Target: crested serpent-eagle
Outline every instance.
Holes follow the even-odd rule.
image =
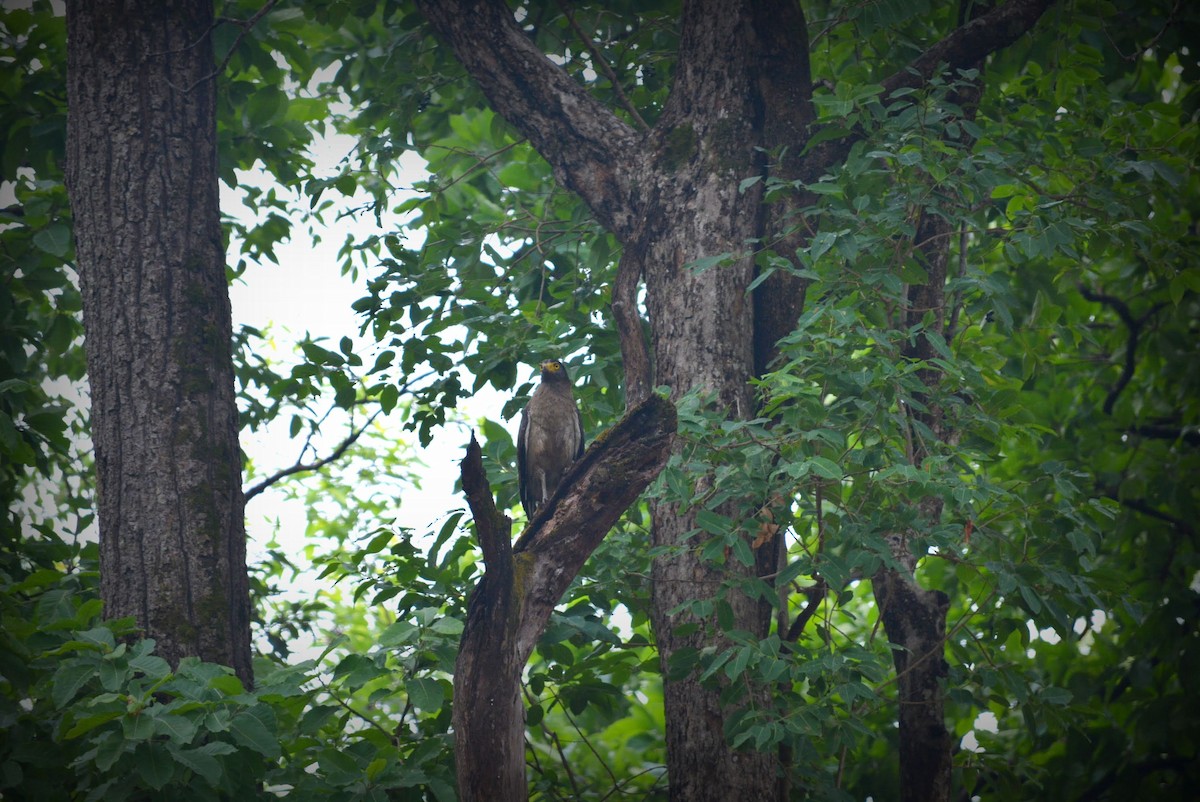
[[[572,386],[564,364],[558,360],[549,360],[541,363],[541,381],[522,413],[517,443],[520,498],[525,512],[529,517],[553,495],[566,472],[584,451],[584,438],[581,417],[572,394]]]

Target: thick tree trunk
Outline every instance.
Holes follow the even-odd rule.
[[[132,616],[171,663],[189,655],[232,666],[246,684],[251,681],[248,585],[240,456],[231,353],[231,325],[217,187],[214,62],[210,37],[214,8],[209,0],[80,0],[68,3],[68,183],[75,222],[76,248],[83,299],[98,490],[101,555],[101,592],[108,617]]]
[[[792,2],[738,3],[697,1],[685,5],[677,77],[667,105],[651,138],[652,168],[640,181],[644,223],[626,245],[626,253],[642,261],[656,370],[655,384],[670,386],[677,397],[697,388],[706,391],[729,418],[746,419],[758,413],[749,380],[772,359],[777,339],[793,329],[803,301],[803,286],[782,271],[752,298],[746,291],[755,274],[754,254],[770,236],[785,207],[762,205],[761,182],[741,190],[742,180],[768,172],[781,175],[782,165],[766,163],[765,150],[782,145],[799,151],[811,118],[806,26],[798,7]],[[654,564],[652,619],[664,672],[664,697],[670,795],[675,800],[773,799],[779,793],[777,755],[730,748],[725,724],[739,706],[721,702],[721,689],[698,681],[696,674],[672,680],[670,663],[681,650],[729,646],[719,634],[714,641],[715,621],[697,622],[687,615],[669,613],[686,601],[721,596],[732,612],[732,628],[765,637],[770,629],[770,606],[737,591],[722,591],[732,582],[775,573],[779,551],[775,542],[764,542],[749,567],[730,559],[720,566],[703,560],[686,534],[695,529],[694,513],[682,514],[673,504],[652,504],[654,546],[669,549]],[[736,520],[745,517],[746,505],[761,506],[765,498],[732,501],[723,512]],[[690,261],[730,253],[728,261],[699,273],[687,266]],[[757,707],[768,705],[768,688],[759,688],[752,703]]]

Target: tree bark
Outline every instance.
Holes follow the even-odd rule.
[[[802,39],[779,47],[778,31],[804,31],[797,7],[788,2],[762,3],[693,2],[685,5],[676,77],[665,110],[650,138],[651,164],[639,183],[642,224],[626,244],[626,253],[642,261],[656,370],[655,383],[670,386],[676,397],[701,388],[730,419],[746,419],[757,413],[749,381],[755,371],[756,334],[755,301],[745,293],[755,273],[753,245],[765,234],[761,182],[739,191],[739,182],[764,170],[761,147],[769,146],[766,133],[774,75],[807,80],[807,42]],[[657,502],[651,504],[654,546],[666,552],[654,562],[651,616],[663,670],[670,799],[680,800],[774,799],[779,762],[773,753],[731,749],[726,736],[726,722],[741,706],[722,703],[720,686],[700,682],[698,674],[672,678],[671,663],[682,651],[730,647],[715,621],[696,621],[689,613],[671,613],[688,600],[719,598],[730,609],[732,628],[765,637],[770,626],[769,609],[741,591],[721,590],[733,582],[775,572],[775,545],[764,545],[750,567],[731,559],[720,565],[703,559],[687,533],[696,530],[695,511],[682,513],[676,504]],[[753,500],[734,500],[717,511],[737,520]],[[689,266],[695,259],[730,254],[723,263],[699,272]],[[802,116],[809,87],[785,82],[799,101]],[[762,706],[766,689],[757,689],[755,703]]]
[[[461,466],[462,483],[473,517],[485,564],[485,574],[472,595],[455,670],[453,724],[456,741],[456,768],[459,798],[464,802],[519,802],[528,798],[524,766],[524,709],[520,693],[522,671],[553,610],[589,555],[666,463],[676,425],[675,407],[660,397],[652,395],[595,442],[566,474],[556,494],[537,511],[517,543],[510,544],[511,520],[497,510],[482,465],[480,448],[473,437]]]
[[[232,666],[244,683],[251,683],[249,604],[240,455],[231,352],[232,327],[218,199],[212,3],[205,0],[79,0],[68,3],[68,184],[75,222],[76,249],[82,293],[96,463],[101,555],[101,591],[107,617],[132,617],[172,665],[185,655]]]
[[[892,659],[897,672],[901,797],[904,802],[948,802],[952,788],[952,739],[944,721],[944,684],[948,668],[944,655],[949,598],[941,591],[921,588],[914,576],[918,558],[909,549],[909,532],[892,535],[891,547],[898,568],[882,567],[873,578],[873,587],[887,639],[896,646]],[[927,360],[937,355],[928,338],[944,336],[945,285],[949,252],[950,225],[943,218],[923,214],[917,228],[916,246],[925,257],[929,280],[923,285],[909,287],[909,308],[903,323],[911,329],[926,321],[926,328],[906,354],[908,358]],[[918,398],[928,412],[909,411],[940,438],[944,436],[942,411],[933,391],[941,376],[936,369],[924,368],[918,374],[928,390]],[[932,526],[939,521],[943,506],[940,498],[930,496],[919,503],[922,524]],[[919,467],[928,454],[928,447],[915,437],[912,463]]]

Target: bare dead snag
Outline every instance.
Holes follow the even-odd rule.
[[[666,464],[676,426],[675,406],[659,396],[651,396],[628,413],[618,424],[597,438],[567,474],[558,492],[539,509],[515,545],[510,542],[512,520],[497,509],[482,464],[480,447],[473,436],[461,465],[462,484],[473,516],[486,569],[468,604],[468,617],[455,669],[453,726],[455,738],[459,800],[517,802],[528,798],[524,767],[524,711],[520,690],[521,672],[558,601],[589,556],[620,517]]]

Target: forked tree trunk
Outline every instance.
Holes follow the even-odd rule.
[[[519,540],[511,544],[511,520],[496,509],[482,463],[480,447],[473,437],[461,466],[462,483],[471,510],[486,569],[468,604],[468,616],[455,668],[453,721],[459,799],[463,802],[522,802],[529,797],[525,773],[525,714],[520,690],[524,666],[567,587],[611,528],[667,462],[676,425],[675,407],[661,397],[651,397],[628,413],[617,425],[603,434],[569,470],[555,495],[539,508]]]
[[[214,59],[209,34],[215,17],[211,0],[78,0],[68,3],[68,185],[75,224],[77,264],[81,281],[96,463],[101,555],[101,595],[109,618],[132,616],[172,664],[189,655],[232,666],[245,683],[251,682],[249,606],[240,457],[231,352],[231,324],[217,186]]]

